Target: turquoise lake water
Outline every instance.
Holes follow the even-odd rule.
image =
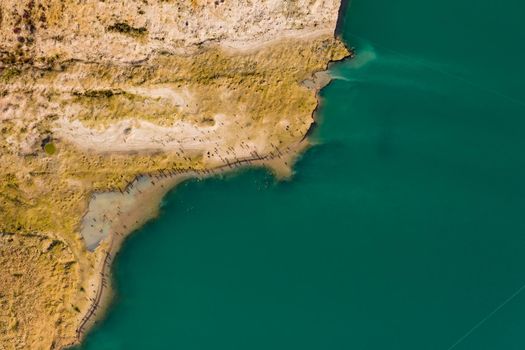
[[[117,297],[106,319],[88,335],[83,350],[177,349],[184,350],[333,349],[380,350],[525,349],[525,62],[524,2],[515,0],[489,1],[352,0],[340,33],[346,42],[357,49],[357,59],[333,65],[334,82],[322,91],[319,125],[313,137],[320,143],[306,153],[296,166],[292,181],[277,182],[264,170],[251,170],[221,178],[185,183],[167,196],[159,219],[149,223],[127,241],[113,267]]]

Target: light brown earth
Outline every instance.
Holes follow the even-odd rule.
[[[263,165],[284,173],[289,172],[294,156],[308,144],[305,137],[313,122],[312,115],[317,105],[316,93],[327,78],[322,74],[329,62],[344,58],[350,53],[334,35],[341,0],[192,0],[1,0],[0,5],[0,349],[60,349],[79,341],[97,316],[89,314],[104,288],[100,273],[106,256],[115,252],[121,240],[130,230],[155,214],[158,200],[179,178],[166,176],[168,170],[192,176],[207,176],[207,170],[230,171],[234,166]],[[149,200],[148,211],[132,205],[123,213],[113,213],[107,234],[99,247],[92,252],[87,249],[82,235],[89,224],[84,221],[94,192],[121,192],[141,173],[157,177],[152,189],[137,195],[140,201]]]

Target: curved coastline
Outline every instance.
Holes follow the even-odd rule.
[[[121,232],[113,231],[100,245],[96,250],[100,250],[103,254],[97,262],[99,267],[96,269],[93,295],[89,298],[90,302],[89,307],[79,320],[75,340],[61,348],[68,349],[80,345],[89,332],[106,314],[114,294],[111,284],[111,272],[112,262],[126,238],[150,220],[157,216],[162,198],[170,191],[183,181],[191,179],[203,179],[243,169],[262,167],[271,170],[277,178],[285,178],[291,176],[293,164],[312,144],[309,137],[318,124],[316,116],[321,102],[319,92],[333,81],[328,72],[331,65],[355,57],[353,48],[348,48],[348,55],[341,59],[328,62],[324,70],[313,74],[311,81],[316,92],[317,104],[311,115],[313,121],[302,140],[294,146],[281,149],[275,147],[274,151],[263,156],[255,155],[251,158],[239,159],[233,162],[227,161],[223,164],[210,169],[198,170],[183,170],[177,169],[165,170],[155,173],[137,175],[123,190],[119,189],[121,193],[128,191],[136,182],[145,177],[157,180],[150,188],[151,192],[142,197],[148,197],[149,201],[141,197],[141,203],[146,203],[147,208],[134,208],[131,223],[123,217],[114,218],[120,226]],[[350,1],[342,0],[337,25],[334,36],[339,37],[339,26]],[[325,73],[320,76],[316,76],[319,73]]]
[[[89,308],[79,321],[76,333],[76,339],[64,348],[69,348],[80,344],[91,328],[104,317],[114,293],[111,287],[111,264],[122,244],[129,235],[138,229],[145,223],[157,215],[160,203],[165,194],[173,189],[182,182],[189,179],[202,179],[223,174],[227,172],[256,167],[265,167],[271,169],[277,177],[283,178],[290,175],[291,163],[311,144],[306,139],[294,147],[276,151],[264,156],[256,156],[252,158],[241,159],[235,162],[224,164],[208,170],[187,170],[183,171],[176,169],[162,171],[157,173],[140,175],[127,185],[123,192],[133,187],[136,182],[143,178],[154,179],[148,191],[142,191],[140,203],[146,203],[146,208],[142,205],[133,209],[128,215],[114,218],[113,228],[117,227],[121,230],[113,230],[110,236],[96,249],[103,254],[98,263],[97,273],[95,275],[93,294],[89,299],[91,302]]]

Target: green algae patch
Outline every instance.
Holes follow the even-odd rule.
[[[47,155],[54,155],[56,152],[56,148],[55,144],[51,142],[44,145],[44,150]]]

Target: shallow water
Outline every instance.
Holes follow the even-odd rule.
[[[146,176],[140,176],[124,191],[118,191],[100,192],[94,193],[90,200],[87,213],[83,218],[81,228],[81,234],[84,240],[87,250],[94,251],[102,241],[107,238],[110,234],[114,220],[118,217],[120,213],[126,213],[136,206],[140,198],[139,194],[152,186],[150,177]]]
[[[322,91],[323,101],[319,114],[320,125],[314,136],[320,144],[308,151],[298,164],[293,181],[277,183],[263,170],[250,170],[234,176],[185,183],[166,197],[161,217],[134,234],[124,246],[114,268],[118,296],[107,318],[88,337],[83,349],[367,349],[371,350],[400,349],[525,349],[525,229],[525,156],[525,65],[525,34],[522,23],[525,4],[519,1],[485,2],[472,1],[352,0],[342,32],[344,40],[358,49],[358,59],[333,66],[334,82]]]

